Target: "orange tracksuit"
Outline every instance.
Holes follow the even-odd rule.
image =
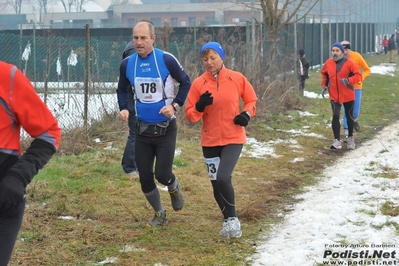
[[[355,96],[354,89],[353,85],[357,83],[362,81],[362,76],[358,68],[354,62],[344,57],[336,62],[331,58],[327,59],[321,71],[322,76],[322,80],[321,87],[328,87],[328,89],[330,100],[334,101],[342,105],[343,103],[355,100]],[[348,78],[350,86],[345,86],[341,81],[342,78]]]
[[[17,175],[21,176],[28,184],[38,170],[44,166],[59,146],[61,131],[55,118],[37,94],[29,81],[22,72],[12,65],[0,61],[0,182],[10,169]],[[30,151],[33,152],[31,159],[24,162],[23,167],[12,167],[18,160],[22,152],[20,144],[20,131],[21,125],[31,137],[36,139],[32,142]]]
[[[249,112],[251,118],[256,114],[256,106],[257,96],[252,86],[248,81],[241,73],[227,69],[223,66],[218,75],[217,80],[211,72],[206,72],[196,79],[193,82],[189,92],[186,104],[186,117],[188,121],[195,123],[202,119],[203,123],[201,138],[201,146],[206,147],[224,146],[228,144],[244,144],[246,141],[245,127],[234,124],[234,118],[244,111]],[[205,108],[204,112],[198,112],[195,107],[201,95],[207,91],[212,92],[213,103]],[[240,105],[240,98],[242,98],[244,105],[242,111]]]

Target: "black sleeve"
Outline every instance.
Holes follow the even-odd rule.
[[[33,178],[38,172],[41,168],[42,169],[56,151],[55,146],[43,140],[39,139],[34,139],[27,151],[22,156],[10,169],[7,174],[9,176],[14,176],[18,178],[25,186],[30,183]]]

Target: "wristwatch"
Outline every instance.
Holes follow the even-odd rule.
[[[181,107],[180,106],[178,103],[174,102],[173,101],[172,105],[175,111],[175,112],[179,111]]]

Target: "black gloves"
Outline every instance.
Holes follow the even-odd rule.
[[[242,112],[241,114],[236,116],[234,119],[234,123],[244,127],[247,126],[250,119],[250,116],[246,113],[248,112]]]
[[[10,175],[6,175],[5,177],[0,184],[0,210],[7,210],[11,208],[15,207],[23,201],[25,194],[25,187],[23,183],[18,179],[20,178]]]
[[[40,139],[35,139],[25,153],[21,157],[7,172],[0,184],[0,209],[6,209],[14,207],[23,201],[25,193],[25,189],[32,179],[38,172],[50,159],[57,149],[52,144]]]
[[[343,85],[348,86],[349,85],[349,81],[348,78],[342,78],[341,81]]]
[[[213,103],[213,99],[212,94],[207,91],[201,95],[198,101],[195,106],[196,110],[199,112],[203,112],[206,106],[211,105]]]

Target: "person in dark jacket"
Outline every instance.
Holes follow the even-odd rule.
[[[38,172],[50,159],[55,152],[59,145],[61,133],[58,123],[51,112],[37,94],[26,76],[13,65],[0,61],[0,266],[6,266],[10,259],[22,221],[24,213],[26,197],[25,192],[27,186]],[[25,153],[22,155],[20,140],[21,127],[34,139]]]
[[[299,52],[299,58],[297,62],[297,72],[298,70],[297,76],[300,83],[300,92],[303,96],[305,86],[305,82],[309,77],[308,73],[309,65],[305,58],[305,53],[304,49],[300,49]]]
[[[395,36],[393,33],[388,41],[388,46],[389,58],[389,62],[392,63],[394,62],[394,52],[396,49],[395,40]]]
[[[138,178],[137,167],[135,157],[135,145],[136,129],[137,119],[135,110],[134,95],[130,84],[128,87],[128,106],[129,116],[128,120],[129,132],[121,163],[124,172],[131,178]],[[131,40],[126,46],[123,52],[122,59],[124,59],[135,53],[134,45]]]

